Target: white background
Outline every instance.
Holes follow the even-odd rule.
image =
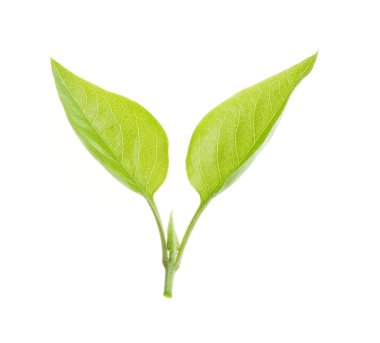
[[[379,42],[379,12],[374,1],[40,1],[3,1],[0,6],[1,167],[0,190],[0,343],[113,342],[293,342],[380,342],[380,229],[379,206],[380,183]],[[190,240],[174,284],[174,299],[168,300],[162,296],[164,271],[161,265],[159,238],[153,217],[143,199],[118,183],[96,162],[79,142],[68,123],[55,90],[49,62],[50,55],[75,73],[107,89],[130,97],[149,109],[165,128],[170,139],[170,171],[166,181],[155,197],[165,222],[173,208],[177,230],[181,236],[197,205],[198,197],[187,180],[184,161],[190,136],[197,123],[210,109],[234,93],[282,70],[313,54],[318,48],[320,52],[314,69],[293,94],[273,137],[242,178],[212,202],[201,218]]]

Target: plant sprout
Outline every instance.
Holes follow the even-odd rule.
[[[248,168],[260,147],[269,136],[281,114],[291,94],[300,81],[308,75],[312,69],[317,57],[317,53],[286,70],[236,94],[213,109],[203,118],[194,131],[189,145],[186,162],[187,174],[190,182],[200,196],[199,206],[189,224],[181,241],[178,240],[171,214],[166,235],[161,218],[153,197],[166,178],[169,164],[167,135],[157,120],[143,107],[130,99],[105,90],[77,76],[52,59],[51,64],[58,93],[70,124],[86,148],[112,175],[127,187],[144,197],[152,210],[159,232],[162,250],[162,262],[165,269],[164,296],[172,297],[174,275],[180,266],[183,255],[190,236],[201,214],[213,198],[228,187]]]

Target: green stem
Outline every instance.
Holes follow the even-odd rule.
[[[165,278],[164,295],[165,297],[170,298],[172,297],[172,293],[174,277],[176,271],[175,266],[170,260],[165,269]]]
[[[153,199],[154,198],[146,198],[151,209],[154,215],[158,228],[160,236],[162,251],[162,262],[165,268],[166,269],[168,262],[168,257],[165,233],[162,223],[161,218],[156,205]]]
[[[200,216],[206,207],[209,202],[201,202],[197,210],[191,220],[187,228],[183,238],[179,247],[177,256],[173,258],[173,256],[169,259],[168,255],[166,238],[165,237],[165,232],[162,223],[161,218],[156,205],[153,198],[147,198],[148,203],[154,215],[158,228],[160,236],[162,249],[162,261],[165,268],[165,277],[164,296],[170,298],[172,297],[172,292],[175,273],[178,269],[186,246],[190,236]]]
[[[200,216],[206,207],[208,203],[209,202],[201,202],[201,203],[198,208],[191,220],[187,228],[178,250],[178,254],[176,260],[175,266],[175,270],[177,270],[180,266],[181,260],[186,246],[190,236]]]

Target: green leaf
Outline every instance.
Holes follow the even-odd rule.
[[[137,103],[127,98],[107,91],[90,83],[75,75],[55,61],[51,59],[52,69],[58,93],[70,123],[74,130],[88,150],[113,176],[129,188],[147,198],[151,198],[165,180],[168,168],[168,140],[165,132],[159,123],[147,110]]]
[[[170,257],[174,257],[174,260],[177,254],[179,245],[179,241],[177,235],[175,231],[173,217],[173,212],[172,214],[171,212],[168,226],[167,243],[167,249],[170,253]]]
[[[317,53],[298,64],[276,75],[238,93],[225,101],[209,112],[201,121],[196,128],[191,139],[186,160],[188,177],[192,185],[196,189],[204,203],[225,189],[237,179],[246,169],[252,161],[255,153],[267,138],[281,114],[292,92],[297,85],[312,69],[317,57]]]

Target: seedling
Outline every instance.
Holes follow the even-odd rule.
[[[166,271],[165,276],[164,296],[172,297],[172,292],[174,276],[179,267],[187,244],[192,231],[201,214],[213,198],[228,187],[247,169],[259,148],[268,137],[281,114],[291,94],[300,81],[312,70],[318,54],[314,55],[284,71],[236,94],[213,109],[204,117],[195,129],[189,145],[186,162],[187,174],[190,182],[200,196],[200,204],[189,224],[181,242],[177,239],[171,214],[166,236],[162,221],[154,199],[154,195],[166,178],[168,170],[168,138],[162,126],[147,110],[137,103],[125,97],[112,93],[94,85],[75,75],[54,60],[50,60],[59,96],[69,121],[81,141],[90,152],[113,176],[130,189],[143,196],[149,205],[155,218],[160,236],[162,251],[162,262]]]

